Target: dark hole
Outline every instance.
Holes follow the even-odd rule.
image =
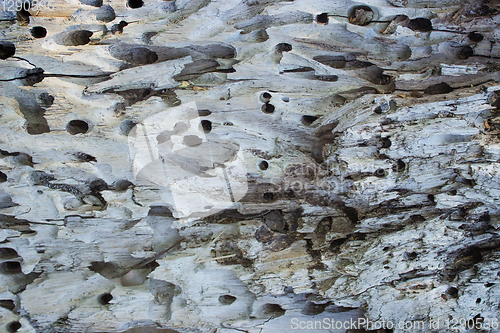
[[[457,194],[457,190],[453,189],[454,190],[451,190],[447,193],[450,195],[456,195]]]
[[[22,273],[21,266],[21,264],[19,262],[15,261],[5,261],[0,264],[0,273],[8,275],[11,274],[17,274]]]
[[[198,110],[198,112],[199,116],[204,117],[204,116],[208,116],[212,113],[211,111],[206,109],[201,109],[203,110]]]
[[[411,19],[409,22],[407,27],[413,31],[424,32],[429,32],[433,30],[432,23],[430,19],[421,17],[419,18]]]
[[[416,223],[417,223],[425,221],[425,219],[422,215],[418,214],[414,214],[410,216],[410,221]]]
[[[362,5],[360,6],[356,6],[352,8],[349,12],[347,16],[348,16],[349,23],[361,26],[365,26],[369,24],[373,19],[374,15],[373,11],[370,7]]]
[[[169,207],[165,206],[158,206],[160,205],[155,206],[151,205],[153,206],[150,206],[150,210],[148,212],[148,216],[156,216],[169,217],[173,217],[172,211],[171,211]]]
[[[385,177],[386,175],[386,173],[384,169],[382,168],[378,168],[380,169],[377,169],[374,173],[375,176],[381,178]]]
[[[109,293],[105,293],[98,296],[98,301],[101,305],[105,305],[109,304],[109,303],[113,298],[113,296]]]
[[[42,38],[46,37],[47,33],[47,31],[44,27],[38,26],[36,26],[30,29],[31,35],[35,38]]]
[[[384,266],[384,269],[390,269],[390,267],[388,266]]]
[[[382,148],[387,148],[391,147],[392,143],[388,137],[385,137],[381,139],[382,144]]]
[[[11,248],[0,248],[0,259],[5,260],[6,260],[19,257],[18,252]]]
[[[276,45],[276,50],[279,51],[284,52],[288,52],[292,50],[292,45],[287,43],[280,43]]]
[[[394,165],[393,164],[392,170],[395,172],[400,172],[404,171],[406,167],[406,163],[403,161],[399,159],[398,159]]]
[[[316,315],[322,313],[326,307],[326,304],[317,304],[311,301],[307,301],[305,305],[301,311],[302,314],[309,315]]]
[[[15,304],[13,300],[0,300],[0,307],[2,307],[11,311],[15,309]]]
[[[488,288],[494,285],[494,283],[485,283],[484,286]]]
[[[435,204],[435,196],[432,194],[428,194],[428,196],[427,196],[429,201],[434,204]]]
[[[233,303],[237,298],[231,295],[223,295],[218,298],[219,302],[224,305],[229,305]]]
[[[212,129],[212,125],[211,121],[207,120],[202,120],[201,123],[202,128],[205,134],[206,133],[210,133]]]
[[[415,252],[405,252],[404,254],[404,258],[407,260],[413,260],[417,258],[417,253]]]
[[[31,15],[28,10],[27,12],[24,8],[18,11],[17,12],[17,19],[19,24],[25,25],[29,24]]]
[[[358,212],[355,208],[346,206],[346,207],[343,208],[343,211],[352,223],[355,224],[360,221],[359,220]]]
[[[468,45],[462,45],[460,48],[459,52],[457,54],[457,58],[461,60],[465,60],[474,55],[474,50]]]
[[[232,126],[235,125],[231,122],[224,122],[223,125],[226,126]]]
[[[270,93],[266,92],[262,93],[259,97],[259,100],[263,103],[267,103],[271,100],[272,96]]]
[[[268,303],[265,304],[261,307],[263,314],[269,314],[273,316],[273,318],[275,318],[284,315],[286,311],[278,304]]]
[[[443,94],[452,92],[454,90],[450,85],[445,82],[443,82],[429,86],[424,90],[424,94],[430,95]]]
[[[263,160],[263,162],[262,160],[259,164],[259,168],[262,170],[264,170],[268,169],[269,165],[269,163],[268,162]]]
[[[491,218],[491,217],[488,211],[484,212],[479,218],[478,221],[482,221],[489,222]]]
[[[481,302],[481,298],[477,298],[476,300],[476,304],[482,303]]]
[[[347,238],[338,238],[340,239],[335,239],[330,242],[329,249],[330,251],[334,251],[335,250],[347,241]]]
[[[458,289],[455,287],[450,287],[446,290],[446,294],[451,297],[456,298],[458,295]]]
[[[0,171],[0,183],[6,182],[8,178],[6,174]]]
[[[10,333],[17,332],[21,327],[22,326],[20,322],[16,321],[12,322],[7,325],[7,331]]]
[[[0,59],[2,59],[4,60],[12,56],[14,56],[16,48],[15,49],[15,44],[11,43],[13,42],[1,41],[0,44]]]
[[[324,24],[324,25],[328,24],[329,20],[328,15],[328,13],[321,13],[323,14],[318,14],[316,17],[316,22],[319,24]]]
[[[265,103],[267,104],[263,104],[261,109],[264,113],[269,114],[273,113],[275,111],[275,107],[271,104],[269,103]]]
[[[381,107],[380,106],[376,106],[378,107],[374,108],[373,112],[377,114],[381,114],[383,112]]]
[[[471,31],[468,35],[469,40],[476,43],[481,42],[484,38],[484,36],[483,35],[478,33],[474,31],[472,33]]]
[[[67,124],[66,129],[71,135],[82,134],[88,133],[89,127],[88,123],[82,120],[72,120]]]
[[[303,123],[306,126],[310,126],[314,121],[318,119],[318,117],[317,116],[305,115],[301,118],[302,125]]]
[[[266,201],[273,201],[274,199],[274,194],[270,192],[265,192],[263,196]]]
[[[131,9],[141,8],[144,4],[143,0],[127,0],[127,3],[128,7],[133,8]]]

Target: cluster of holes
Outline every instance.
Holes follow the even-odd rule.
[[[72,135],[80,134],[84,134],[88,132],[90,127],[89,128],[89,124],[86,121],[82,120],[72,120],[67,124],[66,128],[67,132],[71,134]]]
[[[265,92],[259,96],[259,101],[263,103],[264,103],[261,108],[262,111],[267,114],[271,114],[274,113],[275,109],[274,105],[270,104],[270,101],[272,97],[271,93]]]

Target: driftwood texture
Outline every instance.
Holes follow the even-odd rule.
[[[491,1],[349,1],[270,0],[88,1],[58,0],[51,6],[25,11],[0,10],[0,332],[292,332],[373,332],[384,326],[394,332],[448,332],[472,332],[473,326],[489,332],[498,331],[499,268],[499,164],[500,158],[498,5]],[[337,322],[360,321],[366,325],[331,326]]]

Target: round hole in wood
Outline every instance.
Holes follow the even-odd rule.
[[[266,103],[262,105],[261,109],[264,113],[268,114],[272,114],[275,110],[275,106],[269,103]]]
[[[109,303],[113,298],[113,296],[109,293],[105,293],[98,296],[98,301],[101,305],[105,305],[109,304]]]
[[[384,169],[382,168],[378,168],[380,169],[377,169],[374,173],[375,176],[381,178],[385,177],[386,175],[386,173]]]
[[[328,14],[329,13],[320,13],[322,14],[318,14],[315,19],[317,23],[317,24],[326,25],[327,25],[329,21]]]
[[[89,130],[89,125],[86,121],[80,120],[72,120],[66,125],[66,130],[72,135],[80,134],[84,134],[88,132]]]
[[[266,92],[262,93],[259,97],[259,101],[263,103],[267,103],[271,100],[272,96],[269,92]]]
[[[218,298],[218,299],[221,304],[225,305],[229,305],[233,303],[237,298],[231,295],[223,295]]]
[[[310,126],[314,121],[318,119],[318,117],[317,116],[305,115],[301,117],[301,120],[302,124],[306,126]]]
[[[206,133],[210,133],[212,129],[212,122],[208,120],[202,120],[201,122],[201,126],[205,134]]]
[[[259,163],[259,168],[262,170],[267,170],[269,166],[269,163],[267,161],[263,160]]]
[[[10,275],[13,274],[17,274],[22,273],[21,264],[17,261],[5,261],[0,264],[0,274]]]
[[[369,6],[363,5],[358,5],[360,6],[355,6],[350,9],[348,13],[348,19],[349,23],[360,26],[365,26],[369,24],[374,18],[374,12]]]
[[[16,258],[20,257],[16,250],[13,250],[15,249],[4,247],[6,248],[0,248],[0,259],[2,260],[6,260]]]
[[[22,326],[20,322],[18,321],[13,321],[15,322],[10,322],[6,327],[8,332],[10,333],[17,332]]]
[[[47,31],[44,27],[40,26],[36,26],[30,29],[30,31],[31,35],[35,38],[42,38],[46,37],[47,33]]]
[[[132,9],[141,8],[144,4],[143,0],[127,0],[127,6]]]

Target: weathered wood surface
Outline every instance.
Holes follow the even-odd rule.
[[[81,2],[69,0],[27,15],[1,10],[0,135],[0,332],[290,332],[302,323],[305,332],[316,332],[307,323],[322,322],[321,331],[330,331],[325,322],[366,319],[393,323],[395,332],[403,332],[399,323],[417,323],[412,332],[430,332],[430,322],[440,320],[436,332],[449,331],[446,323],[488,323],[495,332],[493,318],[499,318],[499,171],[500,149],[498,7],[493,1],[319,1],[239,0],[137,1]],[[41,25],[48,31],[46,38],[32,38],[30,28]],[[374,331],[372,325],[349,332]],[[457,332],[472,331],[467,326],[457,325]]]

